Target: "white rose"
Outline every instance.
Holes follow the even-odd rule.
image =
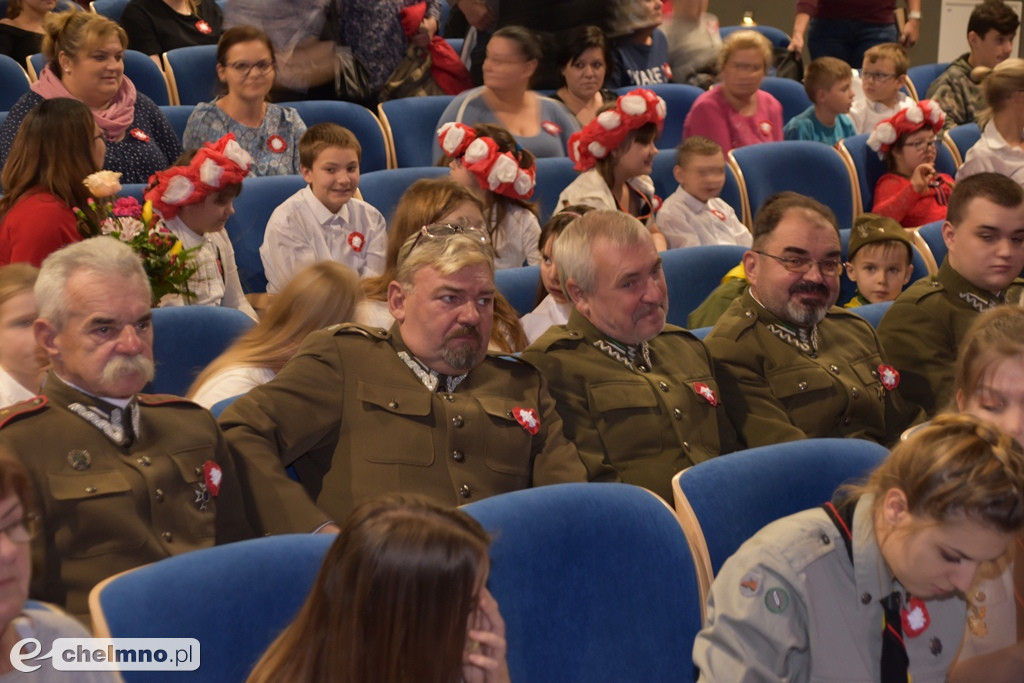
[[[520,169],[514,183],[514,188],[519,195],[526,196],[532,192],[534,185],[534,181],[529,174]]]
[[[106,170],[102,170],[89,175],[85,179],[83,183],[92,195],[97,198],[104,198],[116,195],[122,188],[119,179],[122,173]]]
[[[171,178],[161,199],[165,203],[171,205],[179,205],[187,199],[192,196],[195,189],[193,183],[185,176],[178,175]]]
[[[438,131],[438,135],[442,140],[442,148],[448,156],[452,156],[465,137],[465,130],[458,126],[453,122],[445,123]]]
[[[217,163],[211,159],[206,159],[201,165],[199,169],[199,178],[202,183],[210,187],[219,188],[221,179],[224,173],[224,169]]]
[[[635,116],[642,114],[647,110],[647,101],[644,97],[637,95],[625,95],[619,99],[619,107],[627,114]]]
[[[607,130],[613,130],[621,125],[621,117],[617,111],[612,110],[608,110],[598,115],[597,120],[602,127]]]
[[[497,158],[492,166],[488,175],[488,183],[491,190],[495,190],[500,184],[514,182],[519,169],[517,162],[507,154],[503,154]]]
[[[224,149],[224,155],[243,169],[248,169],[253,163],[253,159],[249,153],[234,140],[229,140]]]
[[[463,157],[464,162],[469,163],[476,163],[484,159],[488,156],[490,151],[483,139],[478,138],[471,143],[467,148]]]

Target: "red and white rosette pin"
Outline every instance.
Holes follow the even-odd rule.
[[[662,198],[656,194],[652,196],[652,209],[656,212],[660,210],[662,206],[663,202]]]
[[[150,141],[150,136],[146,132],[139,128],[132,128],[129,132],[130,135],[140,141],[146,143]]]
[[[880,364],[877,369],[880,381],[887,390],[891,391],[897,388],[900,382],[900,374],[893,366],[885,364]]]
[[[702,398],[713,407],[717,407],[718,403],[718,399],[715,393],[711,387],[705,383],[701,382],[693,382],[693,388],[696,394]]]
[[[920,636],[930,625],[930,616],[924,601],[916,597],[911,597],[906,606],[901,609],[901,620],[904,634],[909,637],[914,638]]]
[[[758,125],[762,134],[767,137],[772,135],[773,129],[773,125],[770,121],[766,120],[761,120]]]
[[[199,19],[195,25],[196,30],[205,35],[208,35],[212,33],[212,28],[206,20]]]
[[[284,152],[287,148],[287,142],[279,135],[271,135],[267,140],[267,146],[270,151],[280,154]]]
[[[563,130],[561,126],[554,122],[549,120],[544,120],[541,124],[542,129],[547,133],[553,136],[557,136],[561,134]]]
[[[211,460],[207,460],[203,466],[203,470],[206,486],[212,496],[217,497],[221,486],[223,473],[219,464]]]
[[[721,221],[725,221],[727,217],[725,213],[718,209],[713,208],[709,209],[709,213],[714,216]]]
[[[365,236],[361,233],[357,231],[352,233],[348,236],[347,241],[352,250],[356,252],[361,252],[365,244]]]
[[[526,431],[532,435],[537,435],[540,425],[540,420],[536,410],[529,408],[524,408],[516,406],[512,411],[513,416]]]

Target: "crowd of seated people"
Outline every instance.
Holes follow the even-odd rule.
[[[60,635],[77,627],[24,610],[24,597],[46,600],[84,621],[92,586],[117,572],[217,545],[278,533],[340,533],[307,604],[254,670],[252,680],[317,679],[334,673],[307,634],[347,639],[365,623],[332,601],[331,585],[367,532],[401,544],[404,524],[458,537],[466,555],[451,607],[435,647],[470,654],[438,659],[438,672],[498,683],[509,680],[501,615],[486,588],[488,538],[453,507],[520,489],[567,482],[616,482],[645,486],[671,505],[673,473],[737,450],[820,436],[866,439],[898,450],[861,490],[835,498],[835,506],[760,533],[722,570],[694,656],[706,680],[732,680],[735,670],[759,671],[819,628],[812,616],[790,624],[785,640],[771,619],[794,618],[790,600],[814,601],[824,577],[870,557],[914,609],[924,603],[947,645],[927,666],[920,641],[907,648],[902,666],[925,679],[932,669],[973,681],[980,664],[1019,679],[1014,603],[993,598],[1017,585],[1012,562],[995,575],[943,574],[944,563],[978,564],[1005,555],[1024,517],[991,513],[1024,475],[1015,337],[1024,288],[1024,232],[1022,59],[985,59],[985,41],[1017,32],[986,0],[967,29],[981,137],[954,178],[936,168],[949,93],[918,101],[904,91],[910,58],[897,42],[873,46],[856,66],[826,55],[809,65],[805,87],[811,106],[786,124],[781,102],[761,88],[773,62],[770,41],[755,29],[734,31],[686,77],[710,88],[696,98],[681,128],[665,129],[671,103],[653,85],[671,82],[670,58],[694,32],[662,30],[662,2],[616,0],[605,17],[564,29],[554,54],[550,37],[503,21],[499,3],[450,1],[471,27],[481,82],[452,97],[425,144],[451,173],[409,183],[391,216],[359,194],[364,144],[342,121],[305,124],[289,99],[344,97],[346,79],[366,105],[443,31],[440,0],[407,14],[410,2],[315,3],[288,13],[289,3],[131,0],[118,20],[21,0],[0,36],[19,30],[18,60],[41,51],[46,65],[0,126],[0,451],[0,542],[38,567],[0,622],[22,619]],[[870,207],[847,226],[819,199],[784,191],[758,206],[732,206],[722,198],[732,149],[794,139],[834,144],[856,133],[886,162]],[[238,308],[255,323],[216,360],[194,372],[188,399],[144,392],[155,374],[153,308],[184,305]],[[152,56],[190,45],[216,46],[214,100],[196,105],[180,138],[161,109],[124,74],[125,49]],[[696,314],[712,328],[704,338],[670,324],[666,250],[725,244],[747,249]],[[300,176],[304,184],[255,226],[267,293],[246,291],[230,217],[257,187],[248,177]],[[929,444],[949,480],[975,481],[961,449],[987,453],[992,502],[957,498],[951,515],[901,462],[921,467]],[[175,245],[168,259],[186,268],[179,290],[166,295],[126,230],[121,184],[142,185],[139,227]],[[778,566],[777,549],[811,526],[837,564],[810,572]],[[499,289],[503,270],[539,265],[536,309],[517,311]],[[928,274],[913,272],[917,227],[938,220],[947,254]],[[565,157],[579,174],[556,188],[537,183],[547,157]],[[669,197],[655,194],[658,139],[675,146]],[[856,309],[877,302],[891,305],[876,330]],[[999,636],[985,641],[974,618],[987,609]],[[702,32],[708,7],[680,2]],[[116,174],[107,192],[86,181],[104,170]],[[857,288],[852,302],[839,301],[843,273]],[[559,196],[552,216],[541,215],[540,194]],[[552,93],[531,88],[553,74],[563,85]],[[873,601],[867,617],[890,619],[889,606]],[[205,409],[230,402],[218,420]],[[957,602],[930,602],[955,591]]]

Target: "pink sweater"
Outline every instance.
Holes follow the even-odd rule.
[[[685,120],[683,132],[684,139],[694,135],[698,135],[710,138],[720,145],[726,154],[731,149],[758,143],[783,140],[782,106],[771,94],[760,90],[756,93],[757,108],[753,116],[743,116],[728,103],[721,91],[721,87],[716,87],[697,98]]]

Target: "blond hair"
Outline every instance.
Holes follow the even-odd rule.
[[[65,11],[47,14],[43,21],[44,35],[42,43],[42,51],[54,75],[59,77],[62,72],[58,58],[62,52],[73,60],[88,50],[113,37],[118,39],[123,49],[128,48],[128,39],[125,30],[116,22],[101,15],[83,11],[75,7]]]
[[[895,71],[897,77],[905,75],[909,67],[909,58],[904,48],[897,43],[883,43],[869,48],[864,55],[865,64],[874,64],[881,59],[888,59],[892,61],[894,65]]]
[[[978,125],[983,128],[991,119],[992,115],[1005,109],[1008,102],[1015,93],[1024,91],[1024,59],[1013,57],[1005,60],[993,68],[979,66],[972,70],[971,77],[974,82],[980,81],[987,107],[978,117]]]
[[[726,38],[719,52],[718,59],[718,71],[722,69],[736,51],[748,49],[754,49],[759,51],[763,57],[765,70],[771,65],[773,60],[773,55],[771,43],[765,36],[758,32],[751,30],[740,30],[732,33]]]

